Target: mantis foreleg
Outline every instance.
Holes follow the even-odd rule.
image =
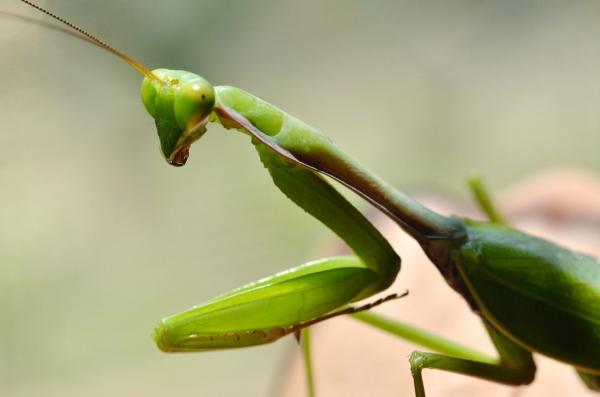
[[[399,269],[399,258],[389,244],[364,216],[320,176],[309,170],[291,163],[277,155],[263,144],[255,141],[261,160],[277,186],[285,195],[336,233],[353,249],[357,256],[327,258],[300,266],[264,279],[218,297],[204,304],[162,320],[156,330],[155,338],[160,348],[165,351],[191,351],[249,346],[270,342],[298,329],[307,323],[348,304],[368,297],[388,287],[393,281]],[[260,116],[268,117],[264,110]],[[258,122],[250,117],[250,122]]]

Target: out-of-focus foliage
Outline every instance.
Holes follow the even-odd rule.
[[[200,395],[205,396],[265,395],[274,383],[290,341],[259,348],[203,354],[166,355],[156,350],[149,336],[157,319],[244,283],[302,262],[328,235],[326,230],[294,207],[271,184],[246,138],[214,127],[192,149],[190,162],[182,170],[169,167],[159,154],[153,123],[138,100],[140,77],[105,51],[15,15],[53,23],[16,0],[5,0],[0,6],[0,390],[2,396]],[[534,169],[565,163],[600,169],[600,72],[600,5],[593,2],[448,1],[218,1],[214,0],[156,1],[58,0],[44,3],[59,14],[79,24],[151,67],[179,68],[197,72],[214,83],[240,86],[325,131],[351,153],[398,186],[425,185],[460,192],[465,174],[476,167],[498,186]]]

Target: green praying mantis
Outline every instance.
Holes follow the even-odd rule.
[[[533,381],[536,369],[531,352],[536,352],[573,366],[589,389],[600,391],[600,261],[508,227],[477,180],[472,187],[489,218],[488,222],[439,215],[403,194],[353,159],[322,133],[261,99],[235,87],[213,86],[200,76],[189,72],[164,69],[150,70],[83,30],[29,1],[20,0],[76,30],[89,40],[120,57],[144,75],[141,91],[142,103],[155,121],[162,153],[169,164],[182,167],[187,161],[191,145],[201,138],[212,122],[248,135],[277,187],[291,200],[333,231],[353,249],[355,255],[325,258],[264,278],[160,321],[153,333],[157,346],[165,352],[199,351],[253,346],[269,343],[337,315],[351,314],[357,319],[417,343],[437,353],[415,351],[409,358],[417,397],[425,396],[422,369],[438,369],[511,385],[527,384]],[[400,271],[400,258],[377,229],[325,179],[332,178],[353,191],[384,213],[416,240],[453,290],[462,296],[470,309],[480,317],[498,353],[498,357],[491,357],[427,332],[367,311],[371,307],[399,296],[395,294],[362,306],[347,306],[387,289]]]

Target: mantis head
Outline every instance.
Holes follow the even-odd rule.
[[[142,101],[147,111],[155,120],[162,153],[169,164],[176,166],[181,166],[185,164],[188,158],[190,145],[206,132],[206,124],[215,104],[215,93],[211,84],[200,76],[189,72],[164,69],[156,69],[151,72],[152,76],[146,76],[142,82],[141,93]]]
[[[188,72],[164,69],[158,69],[151,71],[142,64],[103,41],[80,27],[28,0],[20,0],[24,3],[47,15],[81,35],[83,39],[108,51],[124,61],[144,76],[141,92],[142,100],[146,109],[155,120],[160,141],[161,150],[168,163],[175,166],[181,166],[185,164],[188,157],[190,145],[204,134],[209,115],[212,113],[215,101],[215,93],[212,85],[200,76]]]

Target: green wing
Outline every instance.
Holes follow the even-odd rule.
[[[460,252],[458,260],[459,269],[486,317],[509,336],[528,348],[585,369],[600,369],[600,262],[593,257],[571,251],[549,242],[503,226],[470,222],[468,226],[470,241]]]

